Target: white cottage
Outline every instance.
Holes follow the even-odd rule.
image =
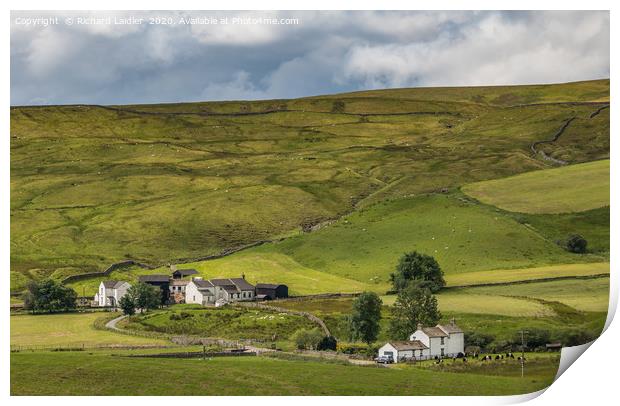
[[[430,357],[429,352],[429,348],[419,341],[392,341],[387,343],[379,349],[379,356],[387,356],[392,358],[395,363],[414,358],[418,360],[427,359]]]
[[[100,283],[98,291],[93,300],[97,303],[97,306],[104,307],[109,306],[114,307],[118,306],[120,300],[127,292],[127,291],[131,286],[129,283],[120,281],[109,280],[107,281],[103,281]]]

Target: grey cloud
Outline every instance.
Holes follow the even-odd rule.
[[[336,12],[146,12],[55,12],[55,16],[119,17],[137,16],[206,17],[259,17],[300,18],[300,25],[151,25],[117,26],[107,25],[28,27],[16,24],[16,17],[39,17],[45,13],[13,11],[11,30],[11,101],[12,105],[35,104],[96,103],[107,104],[169,102],[207,100],[283,98],[375,88],[411,86],[545,83],[609,77],[609,12],[603,12]]]

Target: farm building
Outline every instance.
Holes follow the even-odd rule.
[[[98,291],[95,296],[94,300],[97,304],[97,306],[104,307],[108,306],[115,307],[117,306],[120,299],[124,296],[131,285],[126,282],[111,280],[103,281],[100,283]]]
[[[247,282],[244,278],[232,278],[230,279],[211,279],[210,281],[215,287],[215,291],[216,299],[222,299],[228,302],[235,301],[241,301],[254,300],[255,292],[255,287]]]
[[[194,269],[177,269],[172,272],[172,275],[173,279],[181,279],[185,278],[189,276],[196,275],[198,274],[198,271]]]
[[[214,304],[216,300],[215,297],[215,286],[210,281],[199,278],[193,278],[187,285],[185,291],[185,303],[192,303],[204,305]]]
[[[170,279],[168,275],[140,275],[138,279],[140,283],[145,283],[150,285],[158,287],[161,291],[162,295],[162,304],[168,304],[170,297]]]
[[[187,285],[185,291],[186,303],[195,303],[204,305],[215,304],[218,300],[223,302],[244,301],[250,301],[255,299],[255,287],[247,282],[244,278],[219,279],[205,280],[201,278],[193,278]]]
[[[273,300],[279,298],[288,298],[288,288],[286,285],[280,284],[256,283],[256,297],[259,299],[269,300]]]
[[[433,327],[424,327],[420,324],[415,332],[410,335],[409,341],[387,342],[379,351],[379,356],[392,356],[396,362],[415,357],[415,359],[425,359],[437,357],[453,357],[464,353],[464,333],[456,324],[453,319],[450,323],[442,325],[439,324]]]
[[[186,288],[190,281],[182,279],[172,279],[169,286],[170,290],[170,298],[173,303],[185,303],[185,294]]]

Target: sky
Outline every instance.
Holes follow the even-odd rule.
[[[363,11],[211,12],[207,11],[149,12],[28,12],[11,12],[11,105],[67,104],[117,104],[291,98],[359,90],[401,87],[557,83],[610,77],[610,21],[608,11],[465,12],[461,11],[371,12]]]

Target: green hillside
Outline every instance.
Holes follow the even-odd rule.
[[[11,108],[11,289],[20,290],[28,280],[51,276],[60,280],[69,275],[101,270],[117,260],[133,259],[153,265],[189,261],[254,242],[288,236],[296,237],[201,265],[205,274],[220,273],[227,265],[236,274],[241,270],[229,264],[246,258],[248,274],[271,272],[271,279],[288,271],[300,292],[330,289],[355,290],[366,285],[384,289],[396,255],[414,247],[436,254],[447,273],[601,260],[605,253],[593,253],[587,258],[575,258],[550,242],[538,241],[545,232],[533,232],[505,213],[494,214],[493,208],[461,201],[458,196],[431,193],[476,182],[552,167],[556,164],[531,153],[532,143],[550,139],[567,120],[573,119],[567,140],[543,145],[546,153],[574,163],[609,157],[609,109],[599,110],[609,101],[609,80],[546,86],[396,89],[288,100],[125,106],[73,106],[17,107]],[[294,235],[351,212],[349,225],[342,220],[316,233]],[[550,231],[560,220],[543,220],[537,228]],[[595,227],[597,240],[604,240],[605,231]],[[595,132],[598,142],[587,143]]]
[[[465,186],[462,190],[471,196],[483,202],[511,211],[529,213],[559,213],[578,212],[608,206],[610,201],[610,160],[605,160],[597,161],[546,170],[530,172],[506,178],[479,182]]]

